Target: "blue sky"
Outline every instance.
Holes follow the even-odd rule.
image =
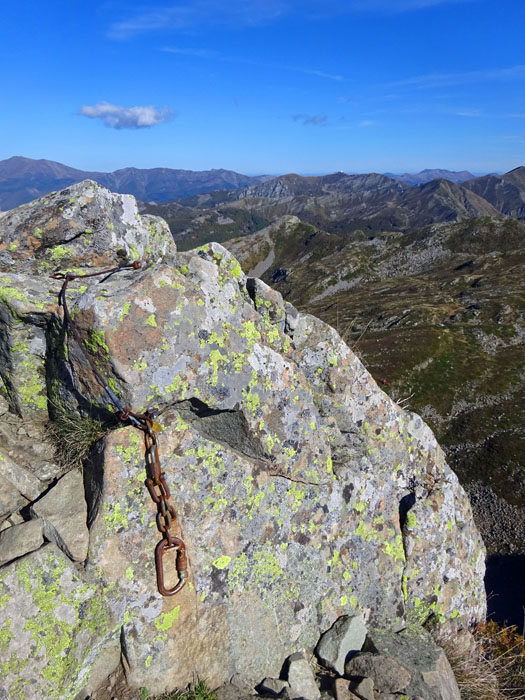
[[[249,174],[414,171],[427,167],[502,172],[525,163],[525,0],[341,0],[183,0],[154,3],[111,0],[90,3],[31,0],[3,7],[0,29],[0,160],[15,155],[56,160],[77,168],[106,171],[128,166],[194,169],[226,168]]]

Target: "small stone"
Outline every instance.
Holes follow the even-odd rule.
[[[258,687],[258,691],[261,693],[268,693],[276,695],[280,694],[284,688],[289,688],[289,682],[279,679],[269,678],[265,678]]]
[[[374,682],[374,686],[379,692],[392,693],[400,692],[406,689],[411,680],[411,675],[407,670],[391,657],[383,655],[366,652],[358,655],[345,664],[345,675],[352,677],[362,677],[371,678]]]
[[[293,653],[289,658],[288,681],[290,686],[289,695],[292,700],[303,698],[306,700],[319,700],[321,694],[318,687],[311,667],[301,652]]]
[[[72,470],[62,477],[53,488],[31,506],[31,514],[44,520],[44,534],[47,539],[56,543],[72,561],[83,561],[87,555],[89,536],[87,525],[87,507],[85,499],[82,474],[77,470]]]
[[[334,686],[336,700],[358,700],[357,696],[350,690],[350,686],[348,680],[343,678],[336,678]]]
[[[356,684],[354,688],[355,694],[362,700],[375,700],[374,686],[374,682],[372,678],[364,678]]]
[[[31,520],[17,525],[14,525],[4,530],[0,534],[0,566],[1,566],[39,548],[43,543],[43,520]]]
[[[361,700],[375,700],[374,685],[374,681],[370,678],[364,678],[354,685],[354,689],[356,694],[358,698],[361,698]]]
[[[3,521],[0,525],[0,532],[13,526],[24,522],[23,517],[18,513],[13,513]]]
[[[345,662],[349,653],[353,651],[360,651],[366,638],[367,633],[367,629],[361,617],[359,616],[342,616],[335,622],[331,628],[322,635],[315,651],[322,664],[327,668],[334,671],[339,675],[343,675],[345,670]]]

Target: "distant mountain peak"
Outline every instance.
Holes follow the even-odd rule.
[[[432,180],[439,179],[444,179],[456,183],[460,183],[474,178],[475,176],[470,171],[451,171],[444,169],[428,169],[428,168],[416,173],[405,173],[401,175],[392,173],[384,173],[389,177],[404,183],[411,185],[416,185],[423,184]]]
[[[166,168],[154,168],[144,169],[129,167],[116,170],[110,173],[85,171],[76,169],[57,162],[44,159],[32,159],[21,156],[13,156],[0,162],[0,209],[10,209],[37,198],[54,190],[59,190],[86,179],[91,179],[115,192],[123,194],[133,194],[138,200],[164,202],[215,190],[229,190],[242,188],[268,180],[269,176],[246,176],[233,171],[222,169],[214,169],[206,171],[196,171]]]

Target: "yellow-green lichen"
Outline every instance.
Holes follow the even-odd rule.
[[[84,342],[92,354],[97,354],[100,347],[108,356],[109,354],[109,348],[107,344],[106,345],[105,333],[104,331],[100,331],[90,328],[89,331],[89,339],[84,339]]]
[[[155,623],[156,628],[161,631],[165,631],[169,629],[173,626],[174,621],[179,619],[180,605],[177,605],[170,611],[166,613],[162,613],[156,618]]]
[[[103,517],[108,531],[118,532],[122,528],[126,529],[128,526],[128,521],[127,514],[122,511],[121,503],[116,503],[112,504],[105,501],[103,508]]]
[[[122,322],[124,318],[130,311],[131,303],[128,301],[124,303],[121,313],[119,317],[119,321]]]
[[[213,566],[218,569],[222,569],[226,568],[229,564],[231,560],[231,557],[226,555],[222,555],[217,559],[213,562]]]

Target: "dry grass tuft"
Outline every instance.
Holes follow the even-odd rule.
[[[53,404],[53,418],[47,427],[47,432],[55,448],[55,458],[60,466],[66,471],[82,467],[84,461],[88,455],[94,443],[106,435],[111,426],[107,423],[89,416],[81,416],[73,412],[69,411],[59,404]]]
[[[523,636],[519,634],[516,627],[501,627],[492,620],[478,626],[472,636],[470,643],[458,643],[448,639],[440,639],[439,643],[444,649],[456,677],[460,691],[462,700],[525,700],[525,641]]]

